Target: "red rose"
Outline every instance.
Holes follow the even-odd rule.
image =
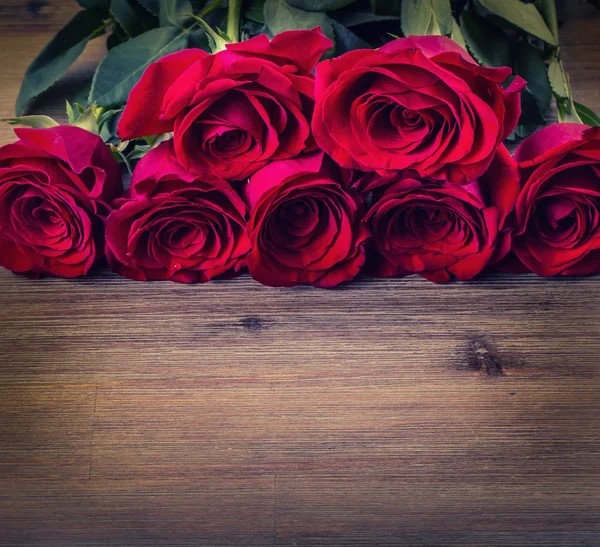
[[[310,284],[324,288],[332,287],[355,276],[364,262],[364,242],[368,235],[361,223],[362,206],[354,192],[343,187],[339,168],[319,151],[294,158],[272,163],[255,174],[246,188],[247,196],[251,209],[251,216],[247,227],[251,242],[252,250],[248,256],[248,266],[252,277],[264,284],[274,286],[291,286],[299,284]]]
[[[373,192],[373,203],[364,221],[370,229],[377,252],[375,259],[375,274],[384,277],[417,273],[434,282],[447,282],[452,276],[461,280],[471,279],[488,265],[496,262],[508,253],[510,246],[510,232],[505,222],[515,203],[519,188],[519,179],[516,164],[505,147],[501,144],[486,174],[466,186],[420,178],[409,173],[399,173],[382,176],[367,176],[364,192]]]
[[[202,175],[211,175],[230,180],[240,180],[246,178],[270,161],[292,157],[314,144],[310,135],[310,122],[314,100],[314,77],[310,74],[321,55],[333,45],[319,30],[307,31],[290,31],[279,34],[270,42],[264,34],[244,42],[227,45],[227,49],[211,55],[199,49],[188,49],[168,55],[150,65],[132,91],[118,126],[119,136],[126,139],[174,131],[174,146],[178,161],[187,169]]]
[[[134,280],[169,280],[187,283],[204,282],[232,270],[238,270],[244,265],[249,243],[245,230],[246,205],[226,181],[218,180],[204,180],[191,174],[178,165],[174,154],[172,141],[168,141],[148,153],[137,165],[133,175],[131,186],[125,198],[116,201],[116,209],[109,216],[106,229],[107,258],[113,271]]]
[[[600,273],[600,129],[573,123],[559,123],[544,128],[522,142],[514,156],[521,170],[521,190],[515,209],[515,226],[513,236],[513,252],[524,267],[541,276],[566,275],[587,275]],[[521,271],[518,264],[507,262],[502,269]]]
[[[98,136],[77,127],[58,126],[46,129],[16,129],[19,141],[0,147],[0,265],[14,272],[34,277],[45,274],[71,278],[86,274],[94,263],[104,252],[104,219],[110,210],[107,204],[120,194],[121,188],[119,167],[102,141]]]
[[[482,68],[462,49],[451,40],[440,36],[412,37],[394,40],[377,50],[355,50],[334,59],[321,62],[317,67],[315,89],[316,102],[312,126],[315,137],[320,147],[342,166],[385,174],[394,170],[413,169],[422,177],[430,177],[466,185],[482,174],[491,162],[497,147],[514,129],[520,114],[520,91],[526,83],[517,77],[507,89],[500,86],[511,74],[510,68]]]

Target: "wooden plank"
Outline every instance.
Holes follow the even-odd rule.
[[[70,545],[223,545],[241,544],[268,545],[273,543],[273,481],[272,477],[256,478],[229,478],[216,481],[200,479],[191,482],[185,479],[163,481],[156,474],[152,479],[130,480],[74,480],[62,481],[40,480],[23,482],[17,487],[0,479],[0,541],[2,545],[29,544],[61,546]]]
[[[277,478],[277,505],[278,541],[282,544],[309,545],[344,545],[348,544],[381,545],[391,544],[432,545],[595,545],[600,539],[597,527],[597,514],[600,507],[597,500],[592,514],[586,495],[594,497],[595,491],[584,475],[567,483],[549,475],[524,477],[516,470],[508,476],[495,474],[487,475],[484,480],[477,480],[468,475],[450,475],[441,467],[436,481],[425,481],[409,468],[399,475],[373,475],[357,472],[334,476],[320,475]],[[578,501],[572,499],[573,488],[582,494]]]
[[[302,387],[298,382],[269,386],[259,376],[244,387],[203,388],[194,383],[189,387],[174,386],[169,382],[149,387],[142,385],[100,389],[94,431],[93,476],[105,478],[144,477],[148,472],[175,477],[246,475],[276,473],[285,475],[305,472],[373,474],[398,473],[424,482],[424,489],[448,477],[465,482],[526,476],[532,481],[541,475],[555,476],[566,488],[565,495],[584,496],[571,481],[585,475],[588,488],[600,487],[597,458],[599,408],[596,383],[581,380],[561,382],[561,390],[552,380],[530,381],[524,378],[462,377],[458,372],[427,381],[409,381],[406,374],[391,370],[385,378],[374,373],[374,380],[316,381]],[[466,504],[477,503],[474,496]]]
[[[40,35],[55,33],[81,9],[76,0],[3,0],[0,4],[0,28],[2,32],[13,36],[22,34],[29,31],[33,34]]]
[[[135,283],[103,270],[89,278],[71,281],[47,278],[36,282],[0,272],[0,346],[0,370],[10,384],[95,383],[100,374],[105,382],[141,381],[147,384],[164,380],[205,382],[205,386],[242,385],[257,378],[275,383],[290,382],[308,385],[315,380],[333,382],[336,387],[351,381],[362,383],[400,375],[413,382],[452,375],[462,368],[464,377],[481,377],[483,368],[493,375],[495,366],[504,377],[532,379],[597,378],[600,298],[597,279],[540,279],[533,276],[488,275],[476,283],[438,286],[419,278],[378,280],[364,279],[328,293],[310,288],[274,289],[259,285],[247,277],[197,286],[164,283]],[[492,355],[485,361],[478,358],[482,349]]]
[[[7,386],[4,379],[10,372],[1,375],[0,397],[0,477],[11,477],[13,481],[19,482],[39,477],[87,478],[89,473],[92,449],[92,435],[95,404],[95,387],[83,386],[59,390],[37,386]]]
[[[370,544],[392,540],[425,545],[564,544],[576,537],[585,546],[600,540],[599,418],[597,353],[599,297],[593,280],[540,280],[530,276],[491,276],[474,285],[455,284],[441,287],[417,280],[366,280],[336,291],[267,289],[246,278],[194,287],[164,283],[136,284],[104,272],[101,277],[76,283],[47,279],[37,283],[1,274],[0,306],[4,354],[2,377],[15,386],[37,386],[47,395],[96,386],[93,434],[89,458],[89,483],[60,483],[61,493],[43,491],[36,501],[7,498],[20,514],[42,517],[29,536],[81,543],[79,522],[93,522],[90,544],[110,538],[120,542],[169,541],[149,525],[146,514],[158,501],[145,493],[144,481],[159,479],[171,506],[181,504],[166,516],[166,527],[188,522],[191,503],[201,508],[208,502],[180,492],[182,480],[189,489],[212,490],[234,477],[250,481],[248,489],[260,493],[277,477],[272,526],[277,544]],[[235,533],[209,536],[201,520],[188,534],[181,532],[172,543],[236,541]],[[98,484],[122,484],[120,494],[97,493]],[[28,313],[18,318],[8,311],[17,297]],[[108,521],[121,523],[110,511],[125,507],[125,525],[116,529]],[[92,495],[93,505],[74,503],[71,494]],[[18,538],[24,522],[18,518],[9,537]],[[34,450],[22,464],[39,468]],[[19,495],[27,495],[31,483],[19,481]],[[62,535],[52,515],[67,523]],[[222,511],[240,511],[224,499]],[[264,536],[250,536],[255,544],[263,544]],[[28,417],[32,412],[23,405],[18,411]]]

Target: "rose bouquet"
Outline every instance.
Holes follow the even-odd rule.
[[[7,121],[29,127],[15,130],[19,141],[0,148],[0,265],[23,275],[81,276],[102,259],[118,274],[137,280],[168,280],[191,283],[229,277],[246,270],[260,283],[275,286],[312,285],[331,288],[363,271],[375,276],[420,275],[432,281],[469,280],[488,268],[545,275],[584,275],[600,273],[600,128],[596,114],[574,100],[560,56],[555,1],[527,3],[516,0],[422,1],[288,0],[195,2],[174,0],[79,0],[83,9],[38,56],[27,72],[17,103],[18,117]],[[67,102],[68,126],[44,116],[21,115],[52,85],[85,48],[86,42],[109,31],[106,56],[75,103]],[[549,105],[554,95],[559,123],[547,125]],[[512,157],[504,143],[525,137]]]

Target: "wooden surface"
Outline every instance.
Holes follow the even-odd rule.
[[[247,278],[199,286],[129,282],[101,269],[88,279],[31,281],[0,272],[0,545],[482,545],[600,545],[600,278],[547,280],[528,276],[487,275],[477,283],[437,286],[421,279],[363,280],[334,290],[265,288]],[[10,116],[21,78],[32,57],[70,15],[75,2],[0,0],[0,116]],[[570,18],[563,28],[564,55],[578,99],[600,112],[600,13],[578,1],[569,3]],[[81,76],[102,52],[100,44],[91,49],[74,73]],[[0,143],[11,141],[10,128],[0,128]]]

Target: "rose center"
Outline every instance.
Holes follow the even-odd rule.
[[[150,241],[155,241],[159,242],[159,247],[163,249],[169,253],[173,253],[179,256],[183,252],[191,248],[191,246],[202,247],[206,236],[205,231],[194,223],[185,219],[179,220],[174,219],[165,223],[158,223],[155,228],[155,233],[150,237]]]
[[[322,223],[326,221],[328,216],[322,209],[323,205],[320,201],[308,196],[303,196],[288,200],[279,207],[270,224],[269,230],[272,234],[272,240],[276,245],[286,249],[299,249],[311,241],[319,241],[319,235],[323,228]]]
[[[28,190],[19,198],[14,203],[12,209],[13,224],[18,227],[20,235],[25,241],[32,242],[53,241],[68,237],[70,231],[69,227],[56,209],[57,206],[47,201],[40,196],[35,194],[37,190]],[[35,195],[27,195],[32,191]]]
[[[239,148],[243,143],[246,136],[245,132],[239,129],[235,129],[233,130],[226,131],[220,135],[217,136],[214,141],[217,146],[224,151],[233,151]]]
[[[550,196],[544,198],[539,201],[534,214],[534,221],[537,227],[540,236],[551,244],[553,242],[565,244],[569,242],[575,242],[578,238],[580,221],[585,223],[586,214],[581,212],[581,207],[585,205],[573,199],[563,196]]]
[[[307,200],[299,199],[301,200],[293,200],[283,205],[280,211],[280,216],[286,225],[291,227],[294,232],[296,228],[303,230],[314,226],[318,220],[319,211],[315,204]]]
[[[32,217],[41,225],[57,224],[61,221],[59,216],[56,213],[56,212],[42,205],[35,208],[32,213]]]
[[[430,208],[425,211],[426,218],[428,222],[433,225],[440,226],[438,225],[444,224],[448,222],[448,216],[446,211],[438,209],[432,209]]]
[[[420,113],[409,109],[404,109],[402,112],[402,118],[405,124],[409,126],[416,125],[423,120],[422,119]]]
[[[409,108],[390,97],[373,95],[369,97],[361,104],[355,107],[355,114],[366,132],[371,142],[389,150],[401,149],[417,146],[429,137],[431,126],[430,117],[420,110]]]
[[[471,232],[463,219],[453,211],[443,207],[431,206],[431,203],[426,201],[392,209],[385,216],[380,218],[376,230],[382,234],[381,238],[387,240],[395,247],[400,249],[428,247],[432,249],[437,248],[441,243],[459,248]]]
[[[171,229],[169,236],[169,242],[171,247],[180,248],[185,248],[192,240],[196,238],[198,234],[198,230],[195,226],[185,225],[183,226],[179,226]]]

